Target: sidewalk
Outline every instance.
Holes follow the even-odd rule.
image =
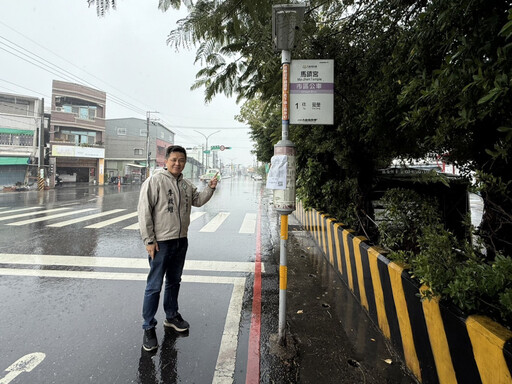
[[[271,335],[267,345],[262,345],[262,367],[269,363],[271,367],[268,371],[263,368],[260,379],[260,383],[367,383],[412,384],[417,382],[388,347],[386,340],[324,257],[310,236],[291,214],[289,220],[290,235],[288,242],[288,248],[287,330],[287,347],[278,346],[276,334]],[[275,257],[279,265],[279,245]],[[269,353],[268,357],[264,358],[264,353]]]

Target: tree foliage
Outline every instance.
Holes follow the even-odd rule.
[[[103,17],[101,16],[105,16],[106,12],[111,8],[115,10],[116,8],[116,0],[87,0],[89,7],[90,7],[95,4],[96,5],[97,15]]]
[[[512,139],[512,114],[510,90],[512,79],[511,37],[512,33],[511,0],[345,0],[310,0],[298,46],[292,53],[295,59],[335,59],[335,117],[333,126],[291,126],[290,137],[297,146],[298,194],[306,204],[329,213],[375,240],[377,233],[373,227],[371,197],[378,169],[388,166],[393,159],[416,159],[435,154],[442,156],[476,178],[485,203],[484,221],[480,229],[490,259],[500,251],[512,256],[512,169],[510,162]],[[176,49],[194,46],[201,67],[192,88],[203,88],[207,102],[220,92],[245,103],[239,118],[251,125],[259,161],[269,161],[273,146],[280,138],[279,109],[281,94],[280,55],[273,51],[271,36],[272,4],[284,1],[242,0],[158,0],[161,11],[185,6],[189,12],[168,35],[168,44]],[[116,0],[87,0],[103,10]]]

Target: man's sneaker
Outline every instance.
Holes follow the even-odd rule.
[[[144,333],[143,342],[143,347],[145,351],[152,351],[158,348],[158,342],[157,340],[155,328],[154,327],[143,331],[145,332]]]
[[[190,326],[188,322],[184,320],[180,314],[178,313],[175,317],[171,318],[166,318],[164,321],[164,326],[174,328],[176,331],[180,332],[184,332],[188,330]]]

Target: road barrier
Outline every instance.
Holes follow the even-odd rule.
[[[311,234],[325,256],[384,335],[390,342],[396,352],[419,381],[426,384],[435,383],[461,383],[512,384],[512,332],[506,328],[484,316],[474,315],[465,318],[457,308],[440,302],[436,299],[421,301],[418,295],[421,288],[418,282],[411,278],[403,267],[387,259],[377,247],[370,246],[364,237],[356,236],[354,232],[326,215],[314,210],[305,210],[299,200],[294,215]]]

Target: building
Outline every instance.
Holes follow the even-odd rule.
[[[148,120],[135,118],[120,118],[106,120],[106,174],[110,182],[116,182],[118,177],[121,177],[121,182],[126,183],[141,182],[147,177],[146,172],[146,167],[149,157],[149,164],[150,172],[156,169],[165,167],[165,153],[167,147],[174,144],[175,133],[171,130],[158,122],[150,121],[148,130]]]
[[[194,147],[190,147],[186,148],[187,154],[187,163],[183,173],[186,178],[193,179],[198,179],[200,175],[205,172],[205,168],[203,165],[204,150],[202,146],[196,146]]]
[[[38,140],[41,126],[43,100],[34,97],[3,93],[0,93],[0,186],[28,185],[27,184],[37,183]]]
[[[59,175],[63,182],[73,182],[104,183],[105,131],[106,96],[105,92],[77,84],[54,80],[52,86],[51,120],[50,129],[50,152],[49,165],[55,169],[55,173],[50,176],[50,186],[54,185],[55,175]]]

